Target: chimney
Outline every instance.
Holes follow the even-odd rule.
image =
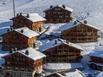
[[[22,13],[20,13],[20,16],[22,16]]]
[[[57,40],[55,40],[55,44],[57,44]]]
[[[51,10],[53,7],[53,5],[51,5],[50,8]]]
[[[29,51],[27,49],[25,52],[25,55],[29,55]]]
[[[19,13],[17,13],[17,16],[19,16]]]
[[[11,31],[9,30],[8,28],[7,32]]]
[[[28,13],[26,17],[29,18],[30,17]]]
[[[25,32],[23,31],[25,30],[21,30],[21,33]]]
[[[65,5],[63,3],[62,7],[65,8]]]
[[[9,28],[12,30],[10,31],[13,31],[13,27]]]
[[[87,24],[87,20],[84,20],[84,24]]]
[[[11,48],[10,53],[13,53],[14,52],[14,48]]]
[[[74,21],[74,25],[78,24],[77,23],[77,21]]]
[[[17,48],[14,48],[14,51],[17,51]]]
[[[15,48],[11,48],[10,53],[13,53],[14,49]]]

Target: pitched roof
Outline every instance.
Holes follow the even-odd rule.
[[[88,54],[89,56],[93,56],[103,58],[103,41],[101,41],[96,45],[95,49]]]
[[[19,15],[11,19],[12,20],[18,17],[18,16],[22,16],[33,22],[46,21],[46,19],[41,16],[37,13],[33,13],[25,14],[19,13],[21,14],[17,14]]]
[[[71,72],[65,73],[66,76],[64,77],[86,77],[82,72],[76,69],[75,71]]]
[[[27,17],[27,14],[22,14],[22,15],[33,22],[44,21],[46,21],[46,19],[41,16],[37,13],[29,13],[29,15],[28,13],[29,17]]]
[[[58,6],[53,6],[53,7],[46,10],[44,11],[47,11],[53,9],[57,7],[59,7],[65,10],[72,12],[73,10],[73,9],[64,5],[56,5]]]
[[[26,27],[22,27],[22,28],[15,29],[14,31],[15,31],[29,38],[40,35],[36,32]]]
[[[73,20],[75,21],[72,21],[66,24],[61,26],[59,29],[60,31],[64,31],[68,29],[70,29],[79,25],[80,24],[86,24],[84,25],[97,29],[98,30],[100,29],[95,26],[91,25],[87,23],[88,24],[83,23],[83,21]]]
[[[19,53],[35,61],[36,60],[41,59],[47,56],[44,55],[44,54],[39,51],[36,50],[36,49],[29,47],[31,48],[27,48],[22,50],[16,51],[10,54],[7,55],[12,55],[16,53]],[[27,51],[28,51],[28,55],[24,53]],[[8,56],[6,55],[2,57]]]
[[[47,76],[44,77],[86,77],[82,72],[77,69],[74,69],[68,72],[64,73],[63,74],[63,75],[59,73],[55,72],[57,73],[53,73]]]
[[[44,64],[44,69],[54,71],[65,70],[78,69],[82,69],[83,67],[84,66],[80,63],[48,63]]]
[[[76,48],[80,50],[83,50],[82,47],[79,46],[75,44],[70,42],[66,43],[64,40],[60,39],[53,39],[53,40],[47,43],[42,45],[42,46],[39,47],[39,50],[42,52],[46,50],[54,47],[62,44],[65,44],[72,47]]]
[[[60,8],[67,10],[67,11],[71,11],[72,13],[73,9],[64,5],[66,7],[64,9],[63,6],[63,5],[58,5],[58,7],[62,7]]]

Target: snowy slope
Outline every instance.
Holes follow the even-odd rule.
[[[42,15],[44,15],[43,10],[47,9],[47,7],[48,9],[50,5],[54,5],[61,4],[61,3],[66,5],[74,9],[73,15],[76,17],[85,16],[86,16],[86,15],[88,11],[90,15],[88,20],[90,20],[90,23],[99,27],[103,32],[103,29],[101,29],[103,27],[102,23],[103,24],[102,20],[103,18],[103,14],[102,16],[103,12],[103,9],[102,11],[103,7],[103,0],[15,0],[16,9],[16,13],[18,12],[22,12],[26,13],[31,12],[36,12]],[[13,15],[12,4],[12,0],[0,0],[0,19],[1,19],[4,18],[2,19],[11,18]]]

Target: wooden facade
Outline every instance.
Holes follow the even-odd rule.
[[[34,59],[29,57],[29,52],[28,54],[21,52],[16,52],[14,53],[9,54],[11,55],[7,55],[3,57],[5,60],[5,64],[3,65],[4,67],[3,73],[4,77],[9,77],[7,76],[14,77],[19,77],[17,76],[24,77],[22,76],[29,77],[38,77],[34,75],[37,73],[38,73],[38,74],[42,72],[43,68],[42,70],[43,61],[43,57],[38,59],[36,57],[35,61]],[[40,56],[39,54],[38,56]],[[35,54],[34,55],[35,57]]]
[[[50,8],[49,9],[44,11],[45,13],[45,18],[47,19],[47,23],[65,23],[70,22],[73,18],[71,16],[72,11],[66,10],[67,7],[64,5],[60,6],[54,6],[56,7],[50,6]]]
[[[35,69],[38,69],[36,68],[43,65],[43,64],[42,60],[37,60],[35,61],[19,53],[14,53],[16,54],[8,55],[2,58],[5,58],[5,62],[4,67],[9,68],[17,69],[16,68],[19,70],[21,70],[19,69],[23,70],[21,69],[31,71]]]
[[[68,62],[73,63],[80,62],[81,58],[81,50],[75,48],[67,45],[65,44],[61,44],[63,45],[56,46],[52,48],[50,48],[44,51],[43,53],[47,56],[46,59],[46,63],[70,63]]]
[[[93,42],[97,42],[99,36],[98,35],[98,30],[92,27],[87,24],[79,23],[81,24],[79,24],[76,26],[69,29],[63,31],[62,34],[62,38],[68,41],[75,43],[80,43]],[[68,24],[68,26],[69,26],[69,25]]]
[[[27,16],[23,16],[21,13],[20,15],[18,14],[17,16],[11,19],[12,21],[13,19],[13,26],[11,26],[15,29],[23,27],[27,27],[31,29],[32,30],[34,30],[38,32],[41,32],[43,28],[43,26],[45,22],[45,20],[42,20],[38,21],[38,20],[34,22],[35,21],[30,20],[30,19],[28,15],[30,14],[27,14]],[[34,16],[34,18],[35,18],[35,17]]]
[[[8,32],[3,35],[3,49],[6,50],[11,50],[15,48],[20,49],[26,48],[29,47],[35,47],[34,41],[36,41],[36,37],[33,37],[29,38],[24,35],[21,34],[13,30],[13,31]]]
[[[101,71],[103,71],[103,58],[94,56],[89,57],[91,58],[91,60],[89,66],[93,69]]]

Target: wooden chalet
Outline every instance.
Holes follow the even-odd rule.
[[[103,43],[101,46],[101,44],[94,49],[96,50],[91,51],[89,54],[91,60],[89,64],[89,66],[93,69],[101,71],[103,71]]]
[[[5,62],[3,66],[4,66],[3,75],[5,77],[24,77],[22,76],[27,77],[36,77],[35,74],[38,73],[38,74],[42,73],[43,57],[44,59],[45,55],[38,51],[30,47],[31,48],[27,48],[16,52],[13,52],[5,56],[2,57],[5,59]]]
[[[32,30],[34,30],[38,32],[42,32],[44,23],[45,23],[46,19],[42,17],[38,14],[36,13],[25,14],[19,13],[21,14],[16,14],[18,15],[10,20],[13,20],[13,26],[12,26],[14,29],[23,27],[27,27],[31,29]]]
[[[69,42],[70,43],[66,43],[64,40],[60,39],[55,39],[53,40],[48,43],[41,46],[40,45],[40,49],[39,50],[44,53],[47,57],[46,59],[46,63],[67,63],[72,62],[70,63],[75,62],[73,63],[77,62],[80,62],[81,58],[81,52],[82,48],[79,46]]]
[[[61,35],[62,38],[68,41],[75,43],[82,43],[93,42],[97,42],[99,35],[98,37],[98,32],[100,30],[96,27],[92,25],[88,24],[89,23],[85,20],[81,22],[77,20],[75,21],[73,21],[64,25],[60,27]]]
[[[65,23],[69,22],[73,19],[71,15],[71,14],[73,10],[73,9],[70,8],[64,5],[62,5],[52,6],[51,4],[50,8],[44,11],[45,13],[45,18],[47,19],[47,23]]]
[[[16,48],[17,49],[21,49],[29,47],[35,47],[34,41],[35,42],[36,41],[38,34],[37,32],[33,31],[26,27],[22,27],[22,28],[7,30],[9,31],[3,35],[3,47],[1,47],[5,50],[14,50]]]

